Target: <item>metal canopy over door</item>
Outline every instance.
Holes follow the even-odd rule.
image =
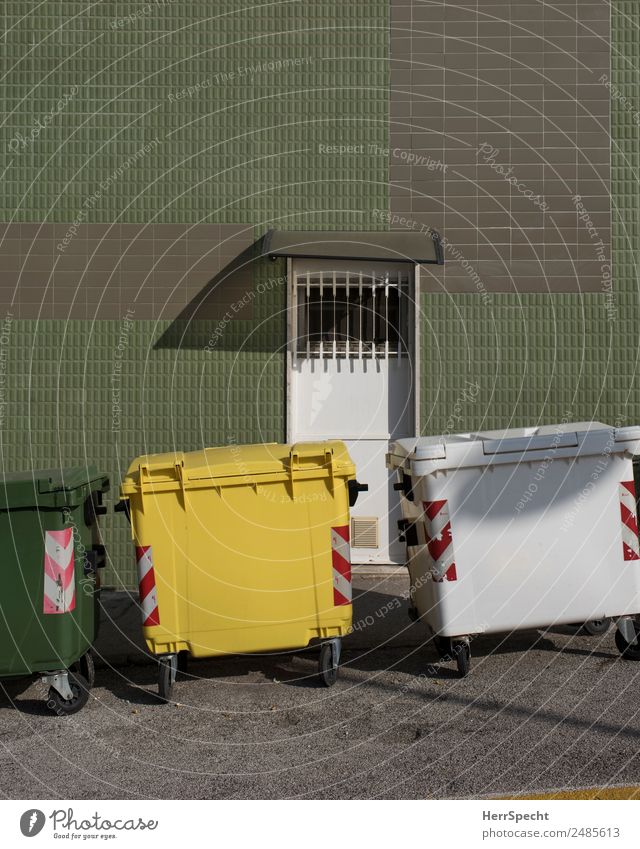
[[[289,264],[289,367],[288,438],[293,441],[339,438],[346,442],[357,469],[358,479],[370,485],[368,493],[362,493],[352,511],[351,548],[353,563],[404,563],[404,547],[398,541],[399,500],[384,460],[389,440],[412,435],[415,428],[414,358],[415,340],[413,265],[334,260],[290,259]]]

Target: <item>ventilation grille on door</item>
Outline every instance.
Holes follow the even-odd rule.
[[[377,517],[360,517],[351,519],[351,546],[354,548],[379,548],[378,531],[378,521]]]

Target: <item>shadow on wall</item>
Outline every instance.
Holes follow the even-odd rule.
[[[154,345],[155,349],[197,349],[275,353],[283,351],[285,343],[286,275],[286,262],[280,259],[273,261],[264,252],[264,237],[261,237],[216,274],[173,320]]]

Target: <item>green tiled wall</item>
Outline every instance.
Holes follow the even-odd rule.
[[[232,321],[217,344],[207,350],[212,331],[211,323],[197,322],[189,326],[148,321],[123,322],[117,321],[13,321],[3,331],[2,340],[6,379],[3,388],[6,401],[0,433],[4,469],[73,464],[95,464],[113,478],[109,504],[116,502],[119,480],[133,458],[146,451],[195,450],[208,445],[281,440],[285,391],[281,353],[273,341],[284,337],[284,286],[254,300],[252,321]],[[111,564],[103,579],[107,585],[135,586],[133,554],[126,519],[109,511],[105,526]]]
[[[8,1],[3,8],[3,53],[10,69],[4,81],[4,110],[9,116],[0,134],[5,165],[0,221],[164,222],[253,224],[257,236],[273,225],[283,228],[378,229],[371,211],[388,205],[388,66],[389,10],[386,0],[263,3],[234,0],[189,3],[166,1],[85,4],[75,0],[43,5]],[[6,378],[7,411],[0,431],[4,468],[93,461],[112,475],[114,490],[129,461],[143,450],[194,449],[218,443],[283,439],[285,394],[283,290],[279,288],[254,301],[252,321],[233,320],[212,353],[205,350],[216,322],[183,325],[137,321],[128,329],[120,322],[13,321],[8,335]],[[128,531],[122,517],[107,517],[106,528],[111,564],[103,579],[108,586],[136,586]],[[113,377],[121,336],[126,337],[118,402],[123,410],[113,430]],[[282,275],[285,268],[269,263],[256,277]],[[328,152],[330,146],[360,146],[361,152]],[[33,134],[24,148],[19,141]]]
[[[3,184],[1,220],[70,221],[86,211],[85,221],[254,223],[261,226],[367,228],[371,209],[387,199],[387,162],[381,153],[368,155],[366,144],[386,148],[388,100],[388,9],[386,0],[263,3],[252,0],[219,0],[215,3],[160,0],[87,4],[78,0],[41,4],[5,2],[3,52],[10,71],[3,81],[7,120],[0,134],[2,152],[19,135],[36,135],[24,150],[16,140]],[[364,144],[365,154],[331,155],[320,146]]]
[[[639,353],[638,252],[640,245],[640,129],[638,125],[640,106],[640,6],[631,0],[612,2],[612,84],[620,94],[612,99],[612,247],[614,305],[610,308],[603,295],[493,295],[487,304],[475,295],[424,295],[421,300],[423,337],[421,368],[421,396],[424,433],[558,422],[565,415],[575,420],[589,420],[640,422],[640,398],[636,361]]]
[[[567,420],[579,421],[595,417],[613,421],[620,415],[625,395],[619,373],[628,371],[627,364],[612,361],[612,336],[621,332],[622,321],[609,322],[603,296],[593,295],[580,297],[567,295],[494,295],[488,305],[474,295],[439,296],[422,297],[421,307],[424,312],[421,386],[423,429],[425,433],[520,426]]]

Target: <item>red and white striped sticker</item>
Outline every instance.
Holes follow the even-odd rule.
[[[349,526],[331,527],[332,563],[334,606],[352,604],[352,594]]]
[[[151,546],[136,546],[136,553],[139,582],[139,598],[142,614],[142,626],[154,626],[160,624],[159,612]]]
[[[71,527],[60,531],[45,531],[44,577],[44,599],[43,610],[44,614],[61,614],[73,611],[75,607],[75,569],[73,535]]]
[[[433,562],[432,571],[432,579],[437,582],[448,581],[456,581],[457,577],[448,504],[447,500],[423,502],[425,518],[426,542],[429,554]]]
[[[638,529],[637,512],[634,481],[621,482],[619,487],[620,497],[621,521],[623,553],[624,561],[640,560],[640,545],[638,535]]]

